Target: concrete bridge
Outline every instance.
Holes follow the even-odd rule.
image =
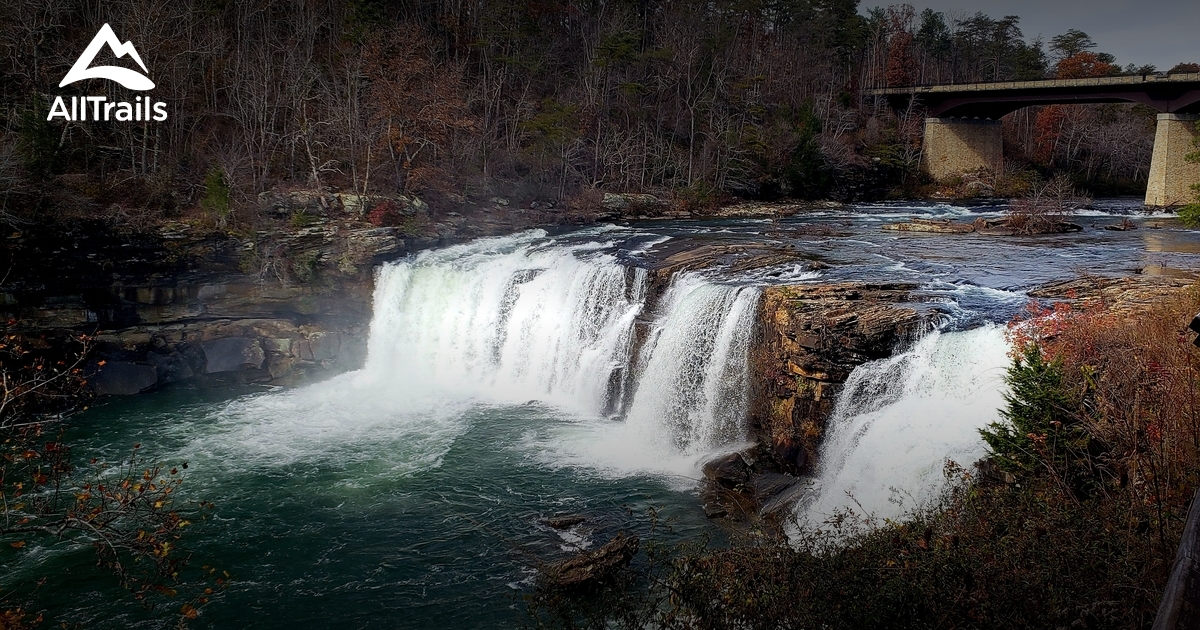
[[[925,125],[924,166],[936,180],[983,168],[998,173],[1003,171],[1003,157],[1001,117],[1024,107],[1058,104],[1140,103],[1159,111],[1155,144],[1146,197],[1146,205],[1160,207],[1178,206],[1191,202],[1195,195],[1190,186],[1200,182],[1200,165],[1188,162],[1185,155],[1198,150],[1193,141],[1197,134],[1196,124],[1200,119],[1200,74],[1172,74],[1097,78],[944,85],[866,90],[866,95],[885,98],[893,108],[901,110],[917,105],[929,110]]]

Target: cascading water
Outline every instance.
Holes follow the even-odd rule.
[[[573,413],[580,419],[575,431],[555,436],[540,447],[574,464],[626,471],[649,470],[691,474],[700,455],[743,438],[749,382],[748,355],[759,291],[753,287],[715,283],[694,272],[677,275],[654,313],[647,313],[646,270],[624,266],[599,243],[576,245],[548,242],[544,233],[532,233],[429,252],[383,268],[378,277],[367,365],[357,376],[360,385],[410,393],[411,397],[501,404],[546,403]],[[651,320],[640,350],[634,348],[638,321]],[[625,423],[608,420],[625,409]]]
[[[963,332],[931,332],[907,351],[893,357],[859,366],[850,376],[835,407],[821,452],[815,493],[798,507],[801,518],[817,523],[843,509],[883,518],[897,517],[916,502],[929,499],[940,489],[944,464],[947,459],[968,466],[985,453],[978,429],[998,419],[1004,403],[1004,373],[1008,362],[1008,347],[1002,328],[990,325]]]
[[[687,453],[702,453],[743,438],[745,434],[744,419],[748,403],[749,381],[748,358],[759,292],[756,288],[714,284],[695,274],[684,273],[677,278],[664,298],[665,310],[642,351],[642,375],[626,421],[651,440],[669,439],[676,450]]]
[[[533,234],[519,238],[501,239],[425,253],[413,259],[384,267],[378,277],[368,359],[362,377],[387,387],[411,389],[424,394],[433,391],[450,398],[476,398],[499,403],[521,403],[531,400],[545,401],[583,413],[598,413],[606,408],[613,379],[619,379],[629,365],[634,321],[644,307],[645,270],[622,267],[614,257],[593,251],[602,246],[547,246],[538,242],[543,235]]]

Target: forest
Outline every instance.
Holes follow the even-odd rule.
[[[895,112],[862,91],[881,86],[1153,73],[1160,69],[1123,65],[1077,29],[1045,40],[1026,38],[1019,17],[942,13],[901,5],[863,10],[857,0],[541,0],[533,3],[496,0],[382,2],[378,0],[116,2],[17,0],[7,4],[0,35],[0,208],[7,221],[53,219],[87,209],[149,220],[197,211],[220,225],[252,215],[260,193],[271,189],[416,194],[438,210],[498,196],[556,207],[605,192],[650,192],[700,206],[730,199],[863,199],[920,195],[921,111]],[[1147,175],[1154,133],[1153,111],[1130,105],[1032,107],[1006,117],[1008,168],[989,184],[999,195],[1033,177],[1065,172],[1094,195],[1135,190]],[[92,80],[56,87],[101,23],[136,46],[156,86],[149,94],[170,112],[167,121],[126,123],[46,121],[53,98],[90,95],[128,101],[131,93],[112,82]],[[96,61],[130,67],[105,48]],[[1181,64],[1169,71],[1196,71],[1195,64]]]

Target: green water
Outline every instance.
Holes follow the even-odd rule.
[[[565,558],[573,545],[600,545],[619,530],[645,531],[651,522],[645,515],[652,506],[673,523],[677,536],[693,536],[708,528],[683,480],[652,476],[617,476],[547,463],[538,440],[556,430],[571,431],[581,422],[545,406],[468,406],[453,422],[451,442],[428,466],[414,470],[397,463],[411,459],[413,445],[397,434],[351,444],[300,440],[276,460],[256,454],[222,419],[232,405],[279,394],[249,392],[228,402],[185,390],[108,403],[77,418],[72,431],[77,457],[119,458],[134,442],[169,465],[189,461],[183,499],[209,498],[218,504],[210,519],[188,530],[187,549],[194,553],[194,564],[211,564],[233,575],[233,582],[190,627],[235,628],[501,628],[517,626],[526,620],[520,593],[529,586],[537,562]],[[68,553],[35,550],[10,578],[20,580],[47,573],[61,574],[39,590],[39,605],[50,610],[49,621],[91,628],[160,627],[162,615],[145,612],[113,586],[113,579],[89,565],[90,550]],[[567,512],[587,515],[588,523],[572,532],[557,533],[538,522],[545,516]]]

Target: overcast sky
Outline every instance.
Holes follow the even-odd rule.
[[[1098,43],[1097,51],[1114,54],[1120,66],[1152,64],[1165,71],[1179,62],[1200,62],[1200,0],[907,0],[919,13],[926,7],[949,14],[973,14],[979,10],[995,18],[1017,14],[1021,19],[1019,26],[1028,39],[1041,35],[1047,40],[1074,27],[1087,33]],[[899,4],[903,1],[863,0],[860,6],[869,7]]]

